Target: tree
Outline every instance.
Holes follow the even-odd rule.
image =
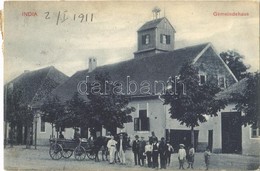
[[[78,93],[74,93],[74,94],[71,100],[68,100],[66,103],[66,108],[65,113],[60,120],[60,121],[64,127],[86,127],[91,121],[89,115],[89,110],[85,101],[81,98],[80,98]]]
[[[53,133],[53,129],[54,127],[58,128],[62,126],[60,123],[59,125],[61,117],[65,114],[64,106],[61,102],[57,96],[50,97],[50,95],[45,102],[44,100],[43,106],[42,104],[40,111],[41,109],[42,113],[42,117],[41,115],[43,121],[46,122],[50,123],[52,126],[52,137],[54,136]]]
[[[240,55],[238,52],[234,51],[226,51],[228,52],[224,52],[220,53],[220,56],[223,60],[225,62],[236,77],[239,80],[243,79],[248,74],[247,70],[251,67],[250,66],[246,66],[243,61],[244,57],[245,56]]]
[[[112,91],[115,87],[116,86],[115,84],[111,84],[107,85],[106,82],[110,82],[112,80],[111,79],[108,73],[97,73],[95,76],[95,81],[99,83],[100,83],[100,88],[99,86],[100,93],[95,94],[91,92],[90,91],[88,97],[89,101],[87,104],[90,114],[91,122],[88,126],[97,128],[95,127],[105,126],[103,127],[110,131],[112,130],[116,127],[123,128],[123,124],[128,122],[132,122],[132,117],[130,114],[136,109],[132,107],[128,107],[128,104],[129,100],[126,96],[121,94],[117,94]]]
[[[22,91],[20,90],[15,90],[14,91],[13,86],[9,87],[6,87],[5,95],[6,101],[5,120],[10,124],[11,132],[10,138],[11,140],[11,146],[13,146],[14,136],[14,128],[19,125],[25,126],[27,130],[26,141],[26,148],[29,148],[30,146],[31,134],[30,129],[32,125],[33,119],[33,112],[30,106],[31,105],[25,104],[22,100]]]
[[[79,95],[79,93],[75,93],[71,100],[67,101],[64,114],[60,117],[59,122],[65,127],[81,127],[90,128],[90,130],[94,131],[103,126],[110,131],[117,127],[122,128],[124,123],[131,122],[132,118],[130,114],[135,109],[132,107],[127,107],[129,100],[125,95],[119,95],[111,93],[111,91],[115,86],[112,84],[104,85],[110,81],[110,77],[108,73],[97,73],[95,76],[95,81],[100,86],[94,87],[98,90],[100,90],[99,93],[93,93],[90,88],[88,91],[87,100],[83,100]],[[89,83],[88,88],[92,85]],[[105,92],[110,92],[106,95]]]
[[[224,108],[226,104],[226,102],[222,100],[215,100],[215,94],[221,90],[216,86],[207,82],[206,84],[200,85],[199,80],[198,71],[193,65],[189,63],[185,63],[181,68],[179,75],[178,83],[175,90],[168,90],[165,95],[161,97],[165,99],[164,104],[170,104],[170,108],[169,111],[171,115],[171,118],[176,119],[180,122],[181,125],[185,125],[191,128],[191,143],[194,144],[194,127],[199,126],[199,124],[207,121],[204,115],[217,116],[217,112]],[[184,89],[187,91],[183,92],[183,90]]]
[[[260,127],[260,116],[259,111],[260,113],[260,107],[259,103],[260,99],[260,92],[259,88],[260,84],[260,74],[259,72],[255,72],[250,74],[245,78],[247,83],[244,92],[237,93],[232,95],[234,97],[232,98],[236,104],[235,108],[239,111],[244,113],[241,118],[241,125],[245,126],[250,125],[254,128],[256,127]]]

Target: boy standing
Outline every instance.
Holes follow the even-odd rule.
[[[195,150],[193,146],[193,144],[191,144],[191,145],[188,152],[188,168],[192,167],[191,168],[193,169],[194,158],[195,154]]]
[[[152,157],[152,153],[153,149],[152,142],[147,142],[147,145],[145,147],[145,152],[147,157],[148,167],[152,167],[152,159],[151,161]]]
[[[184,166],[184,161],[186,157],[186,152],[184,148],[185,147],[184,144],[180,144],[180,148],[178,152],[179,165],[179,169],[184,169],[184,167],[183,164]]]

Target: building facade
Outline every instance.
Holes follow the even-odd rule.
[[[201,85],[207,82],[214,83],[224,90],[238,82],[234,75],[225,63],[220,57],[211,42],[177,49],[174,48],[175,30],[165,17],[146,22],[138,31],[138,35],[137,50],[134,54],[133,59],[115,64],[102,66],[96,66],[96,58],[91,58],[89,69],[80,71],[76,73],[63,84],[51,92],[63,101],[69,100],[77,91],[77,84],[88,76],[89,80],[93,80],[96,73],[104,72],[108,72],[112,79],[124,82],[124,93],[126,93],[127,85],[125,86],[127,78],[135,82],[140,90],[144,83],[149,84],[150,88],[145,94],[137,90],[132,96],[129,107],[135,107],[136,111],[132,113],[133,122],[126,123],[124,128],[115,130],[115,132],[127,132],[133,141],[135,135],[143,136],[147,140],[153,130],[158,138],[165,137],[169,140],[176,150],[178,149],[178,144],[182,143],[189,147],[191,136],[190,129],[182,125],[175,119],[171,119],[168,111],[170,106],[163,105],[163,100],[159,97],[162,89],[170,76],[177,76],[181,67],[185,63],[190,62],[199,69],[199,76]],[[195,128],[195,146],[197,151],[204,151],[207,145],[214,152],[232,153],[255,154],[254,150],[259,143],[259,130],[252,130],[248,127],[244,128],[232,123],[232,118],[239,117],[241,113],[234,111],[234,105],[230,104],[227,108],[220,112],[217,117],[206,117],[208,121]],[[39,141],[46,142],[44,139],[50,137],[50,127],[46,125],[46,131],[38,134]],[[71,137],[73,133],[72,129],[65,129],[65,138]],[[88,130],[81,130],[82,136],[86,138],[90,135]],[[100,128],[97,133],[104,136],[107,132],[104,128]],[[81,98],[87,99],[82,93]],[[41,130],[40,123],[37,130]]]

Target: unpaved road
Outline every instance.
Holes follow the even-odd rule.
[[[76,161],[73,156],[67,160],[63,158],[57,161],[51,159],[48,152],[49,148],[47,147],[38,147],[38,150],[32,149],[25,149],[24,146],[16,146],[13,148],[8,148],[4,149],[4,164],[5,170],[89,170],[93,171],[124,170],[155,170],[147,167],[134,166],[133,161],[133,155],[131,150],[127,150],[126,159],[127,165],[122,165],[116,164],[112,165],[105,161],[97,162],[87,159],[83,161]],[[260,157],[247,156],[231,154],[212,154],[211,159],[210,166],[210,170],[246,170],[250,169],[255,170],[260,167],[259,166]],[[194,166],[194,170],[205,170],[203,155],[202,153],[196,153]],[[172,154],[171,166],[165,170],[178,170],[177,154]]]

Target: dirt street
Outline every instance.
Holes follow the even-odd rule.
[[[93,171],[112,170],[155,170],[146,167],[134,166],[132,150],[128,150],[126,156],[126,165],[115,164],[111,165],[107,161],[95,162],[93,160],[89,160],[86,156],[86,160],[82,161],[76,161],[73,155],[71,158],[67,159],[62,158],[58,161],[52,160],[48,153],[49,147],[40,147],[36,150],[32,148],[33,149],[25,149],[25,146],[17,146],[13,148],[9,148],[4,149],[4,166],[5,170],[89,170]],[[239,155],[235,154],[212,154],[210,161],[210,170],[255,170],[259,168],[259,163],[260,159],[259,157]],[[204,162],[203,153],[196,153],[195,157],[194,170],[205,170],[205,166]],[[173,153],[171,161],[171,165],[165,170],[178,170],[177,154]],[[187,167],[187,164],[184,166]]]

